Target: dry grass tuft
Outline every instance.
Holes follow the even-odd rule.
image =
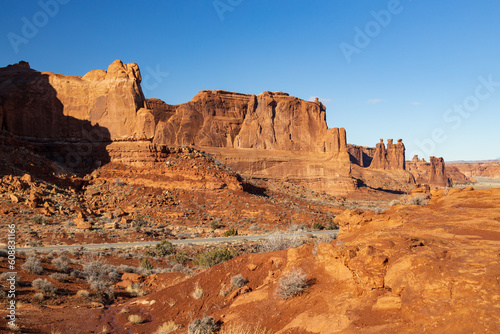
[[[128,317],[129,322],[130,322],[134,324],[140,324],[144,322],[145,320],[139,315],[133,314]]]
[[[167,334],[172,332],[180,328],[181,326],[174,323],[176,322],[172,321],[170,321],[163,323],[157,330],[155,333],[156,334]]]
[[[200,299],[204,296],[204,292],[202,288],[200,287],[198,283],[196,283],[195,288],[191,295],[194,299]]]

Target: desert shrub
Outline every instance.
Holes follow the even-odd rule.
[[[186,267],[180,264],[176,264],[171,268],[171,272],[175,272],[184,273],[188,275],[192,275],[193,273],[193,271],[188,267]]]
[[[109,276],[109,271],[116,271],[116,267],[114,266],[104,264],[100,256],[96,256],[89,254],[84,257],[82,264],[82,269],[81,274],[87,281],[90,285],[91,290],[96,291],[98,299],[105,304],[112,302],[114,298],[114,291],[112,287],[112,282]]]
[[[130,314],[128,318],[129,322],[136,324],[140,324],[144,322],[144,320],[141,315],[132,314],[131,316]]]
[[[204,296],[204,292],[202,288],[200,287],[198,283],[196,283],[195,286],[195,288],[191,295],[194,299],[200,299]]]
[[[170,257],[171,261],[175,262],[178,264],[184,265],[188,258],[186,254],[186,253],[179,251]]]
[[[205,316],[201,319],[196,319],[189,325],[188,330],[188,334],[211,334],[218,330],[220,326],[215,322],[214,318],[204,315]]]
[[[11,323],[9,323],[8,326],[7,326],[10,331],[15,332],[19,332],[21,329],[19,325]]]
[[[46,279],[37,278],[39,279],[35,279],[32,283],[32,285],[35,289],[47,294],[55,294],[55,293],[57,289]]]
[[[408,204],[413,205],[423,205],[427,204],[428,200],[429,199],[425,196],[421,195],[413,197],[408,201]]]
[[[84,298],[88,298],[90,295],[89,291],[85,290],[79,290],[77,293],[78,296]]]
[[[117,269],[122,272],[127,273],[136,273],[138,274],[140,270],[136,267],[131,266],[122,264],[120,265],[119,265]]]
[[[260,246],[261,251],[266,252],[288,249],[289,248],[301,246],[303,242],[300,237],[296,236],[290,237],[286,237],[277,235],[273,235],[265,239],[265,240]]]
[[[44,296],[43,293],[39,292],[37,293],[35,293],[34,297],[33,295],[34,300],[38,301],[39,302],[43,301],[44,300]]]
[[[41,261],[34,256],[29,256],[26,261],[21,267],[24,270],[30,272],[28,273],[36,274],[38,275],[43,273],[44,269],[41,265]]]
[[[231,278],[231,286],[236,289],[240,288],[244,286],[248,283],[248,280],[245,278],[240,274],[239,274],[237,275],[236,275]]]
[[[312,229],[315,230],[323,230],[325,228],[321,223],[317,222],[315,222],[314,224],[313,222]]]
[[[217,220],[213,219],[214,220],[211,220],[210,224],[210,228],[213,230],[221,228],[222,226]]]
[[[143,296],[146,294],[144,290],[142,290],[140,285],[136,283],[133,283],[127,287],[126,290],[130,295],[134,297]]]
[[[180,325],[175,324],[175,322],[173,321],[169,321],[164,323],[156,330],[155,334],[167,334],[172,332],[180,328]]]
[[[12,275],[12,274],[8,272],[5,272],[0,275],[0,279],[1,281],[12,282],[11,278],[14,277],[14,283],[17,287],[19,285],[20,281],[20,276],[18,275]],[[9,281],[6,280],[9,279]]]
[[[83,276],[82,271],[78,269],[75,269],[70,272],[70,277],[77,278],[81,277]]]
[[[223,235],[225,237],[237,236],[238,235],[238,231],[236,229],[232,228],[231,228],[227,230],[226,230]]]
[[[160,242],[160,243],[155,245],[155,252],[157,256],[162,257],[168,255],[175,254],[176,250],[176,248],[171,242],[164,240]]]
[[[148,270],[152,269],[153,267],[150,262],[148,258],[147,257],[145,258],[141,261],[140,267]]]
[[[54,273],[49,276],[52,279],[56,280],[60,282],[64,282],[68,280],[69,279],[69,275],[68,274],[60,273]]]
[[[141,227],[150,226],[151,224],[150,220],[144,216],[140,215],[137,215],[133,221],[132,223],[132,227]]]
[[[239,255],[236,251],[223,248],[214,248],[214,249],[201,253],[196,256],[194,260],[194,265],[204,268],[208,268],[220,263],[227,261]]]
[[[392,200],[389,205],[392,207],[393,206],[402,204],[400,200]]]
[[[335,224],[333,219],[329,218],[330,219],[327,219],[325,227],[325,230],[333,230],[338,229],[338,226]]]
[[[51,261],[54,266],[60,271],[66,273],[70,272],[71,269],[70,268],[68,265],[68,260],[69,260],[66,256],[62,256],[57,258],[56,258]]]
[[[0,257],[8,257],[8,252],[6,250],[0,249]]]
[[[278,286],[276,292],[279,297],[283,299],[288,299],[297,295],[301,293],[306,289],[307,285],[307,276],[303,273],[301,269],[294,269],[283,276],[278,282]]]
[[[48,222],[47,218],[44,217],[40,215],[36,215],[32,217],[31,217],[30,221],[33,223],[38,224],[46,224]]]

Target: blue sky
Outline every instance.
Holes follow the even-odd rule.
[[[80,76],[93,69],[105,69],[115,59],[138,63],[144,76],[149,74],[147,87],[143,86],[146,97],[156,97],[172,104],[187,102],[201,89],[221,89],[251,94],[279,90],[304,99],[319,96],[327,106],[327,122],[330,127],[346,127],[349,143],[373,147],[382,138],[403,138],[409,160],[413,154],[442,156],[447,160],[495,159],[500,157],[500,42],[500,5],[497,1],[351,0],[319,0],[315,1],[277,0],[202,0],[137,1],[70,0],[4,1],[0,3],[0,67],[26,59],[34,69]],[[36,32],[24,26],[34,24]],[[150,75],[156,71],[162,75]]]

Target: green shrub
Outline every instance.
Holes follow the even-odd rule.
[[[147,257],[142,260],[140,265],[142,269],[143,268],[149,270],[153,268],[153,267],[149,261],[149,259]]]
[[[315,222],[314,224],[313,222],[312,229],[315,230],[323,230],[324,228],[324,227],[321,223],[317,222]]]
[[[214,229],[218,229],[223,226],[216,220],[214,218],[212,221],[211,219],[210,225],[211,229],[216,230]]]
[[[32,217],[31,217],[30,221],[33,223],[42,225],[47,223],[48,221],[48,219],[40,215],[36,215]]]
[[[338,225],[335,224],[333,219],[328,219],[325,227],[326,230],[333,230],[338,229]]]
[[[188,258],[187,257],[186,253],[182,252],[176,252],[175,254],[171,256],[171,259],[172,261],[182,265],[184,265]]]
[[[176,248],[171,242],[164,240],[159,243],[155,245],[155,249],[154,250],[156,254],[156,256],[161,257],[168,255],[175,254],[176,250]]]
[[[223,248],[216,248],[211,250],[201,253],[196,256],[194,260],[194,264],[200,267],[204,268],[208,268],[218,264],[229,260],[239,255],[236,251]]]
[[[236,229],[232,228],[231,228],[227,230],[226,230],[223,235],[225,237],[237,236],[238,235],[238,231]]]

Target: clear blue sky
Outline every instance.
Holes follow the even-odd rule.
[[[144,76],[150,71],[168,72],[168,76],[149,77],[148,88],[143,87],[147,97],[156,97],[174,105],[188,101],[199,91],[206,89],[221,89],[252,94],[280,90],[304,99],[317,96],[326,101],[328,126],[347,128],[348,142],[373,147],[380,138],[403,138],[409,160],[412,154],[443,156],[447,160],[493,159],[500,157],[500,3],[496,1],[458,1],[404,0],[399,1],[349,0],[319,0],[315,1],[277,0],[207,0],[129,1],[75,0],[4,1],[0,1],[0,67],[25,59],[34,69],[80,76],[93,69],[105,69],[115,59],[138,63]],[[26,23],[33,24],[38,31],[29,30]],[[52,5],[54,1],[62,2],[57,9]],[[379,13],[377,22],[373,13]]]

